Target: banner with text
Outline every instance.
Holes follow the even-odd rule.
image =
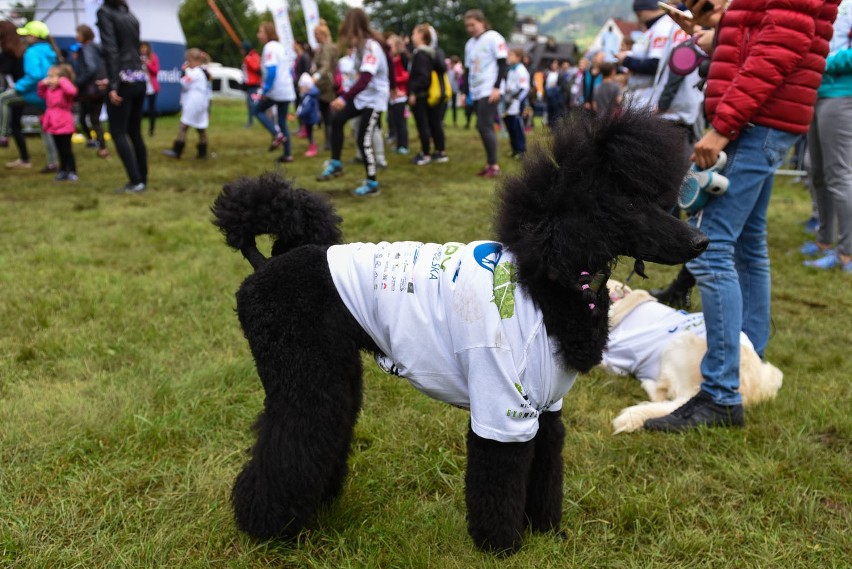
[[[304,14],[307,33],[307,39],[312,49],[316,49],[318,47],[318,43],[314,36],[314,30],[318,24],[320,19],[318,6],[316,0],[301,0],[301,4]]]

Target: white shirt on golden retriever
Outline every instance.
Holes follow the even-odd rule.
[[[706,350],[706,333],[703,314],[679,311],[659,303],[646,290],[633,290],[612,278],[608,283],[611,298],[610,315],[610,338],[601,364],[611,372],[622,375],[631,375],[639,379],[651,401],[625,408],[612,422],[616,433],[640,430],[647,419],[668,415],[697,393],[702,380],[700,364]],[[762,362],[745,334],[741,332],[740,390],[745,406],[775,397],[782,384],[783,374],[779,369],[767,362]]]

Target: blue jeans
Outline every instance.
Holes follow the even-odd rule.
[[[253,110],[253,114],[264,127],[270,132],[274,138],[277,134],[275,127],[265,112],[270,108],[276,105],[278,127],[285,138],[284,147],[284,156],[291,156],[291,142],[287,122],[287,118],[289,101],[277,101],[267,98],[259,98],[255,103]]]
[[[764,356],[770,329],[770,270],[767,243],[767,213],[775,172],[799,136],[763,126],[751,126],[743,130],[740,136],[725,148],[728,158],[723,174],[730,180],[727,193],[717,197],[711,197],[704,209],[689,217],[689,223],[703,232],[711,239],[706,251],[686,265],[696,278],[700,292],[706,327],[708,348],[701,365],[703,380],[701,389],[710,394],[715,402],[724,405],[741,404],[742,400],[739,392],[740,330],[746,333],[760,357]]]

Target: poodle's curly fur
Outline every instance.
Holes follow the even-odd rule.
[[[292,538],[302,530],[322,504],[334,499],[342,490],[347,470],[347,457],[361,401],[362,377],[360,350],[378,351],[376,344],[349,313],[334,286],[326,255],[327,247],[341,242],[340,221],[327,201],[269,173],[256,179],[242,178],[226,185],[212,208],[216,224],[226,236],[227,244],[243,253],[255,269],[237,292],[237,312],[265,391],[264,408],[255,425],[257,438],[250,458],[235,481],[232,497],[238,527],[257,538]],[[584,373],[599,363],[607,340],[609,299],[605,286],[598,291],[583,287],[597,273],[607,274],[620,254],[634,257],[640,271],[642,260],[678,265],[702,252],[708,239],[663,211],[659,204],[671,202],[687,167],[680,129],[646,114],[628,111],[616,117],[595,118],[579,113],[561,123],[546,144],[528,152],[520,172],[504,180],[496,222],[497,238],[516,258],[519,282],[542,312],[548,335],[555,341],[564,365]],[[562,515],[562,449],[565,432],[559,412],[542,413],[534,440],[510,444],[486,439],[468,430],[466,492],[469,534],[481,549],[511,553],[519,548],[525,526],[535,531],[557,531]],[[270,259],[263,256],[255,245],[255,236],[270,233],[275,239]]]

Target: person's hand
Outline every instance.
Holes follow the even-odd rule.
[[[727,3],[721,0],[686,0],[686,4],[693,16],[692,22],[700,27],[713,28],[718,24],[719,20],[724,12]],[[712,10],[704,11],[707,5],[714,7]]]
[[[708,55],[712,54],[714,37],[715,35],[715,30],[700,30],[694,35],[696,45]]]
[[[619,65],[622,65],[624,59],[628,56],[630,52],[626,51],[621,51],[616,54],[615,55],[617,61]]]
[[[697,25],[692,17],[687,17],[676,12],[666,12],[669,17],[685,32],[690,35],[692,35],[702,28],[698,25]]]
[[[112,105],[116,106],[120,106],[123,102],[123,98],[118,95],[117,91],[113,89],[109,93],[109,100]]]
[[[727,145],[731,140],[714,129],[710,129],[695,145],[690,160],[694,162],[700,169],[706,169],[714,165],[718,159],[720,153]]]
[[[333,111],[338,112],[345,108],[346,104],[345,100],[341,97],[338,97],[330,103],[330,107]]]
[[[414,107],[416,102],[416,98],[413,94],[408,96],[408,102],[409,106]]]
[[[495,87],[496,88],[493,88],[491,93],[488,98],[488,102],[492,104],[496,103],[500,101],[501,97],[500,89]]]

